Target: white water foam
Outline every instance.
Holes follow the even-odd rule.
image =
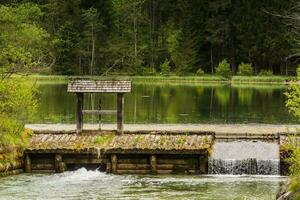
[[[236,141],[232,142],[217,142],[214,144],[212,154],[209,159],[209,166],[208,168],[209,174],[253,174],[272,175],[276,175],[280,173],[279,168],[279,160],[280,156],[279,149],[279,144],[275,143],[266,142],[258,141]]]

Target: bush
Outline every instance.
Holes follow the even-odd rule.
[[[206,73],[200,68],[196,71],[196,75],[198,76],[202,76]]]
[[[300,80],[300,65],[298,65],[296,72],[297,79]]]
[[[274,73],[270,70],[261,70],[258,75],[261,76],[272,76],[273,74]]]
[[[238,70],[237,74],[240,75],[245,76],[249,76],[253,75],[253,69],[252,64],[248,63],[243,63],[243,62],[238,66]]]
[[[152,75],[156,75],[156,69],[151,67],[144,67],[143,70],[143,75],[152,76]]]
[[[161,74],[165,76],[169,76],[170,74],[170,64],[169,66],[170,62],[167,58],[161,65],[160,68],[161,66]]]
[[[230,65],[227,60],[228,59],[223,59],[218,65],[216,69],[216,74],[227,78],[230,78],[231,74],[232,76],[231,72]]]

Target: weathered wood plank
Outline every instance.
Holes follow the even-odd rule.
[[[131,92],[131,81],[111,81],[93,80],[73,80],[68,82],[68,92],[72,92],[77,93],[75,92],[86,93],[84,92],[93,93],[127,93]]]
[[[118,163],[117,166],[117,170],[148,170],[150,169],[150,165],[148,164],[124,164]]]
[[[115,172],[118,174],[150,174],[151,172],[151,170],[123,170],[119,169]]]

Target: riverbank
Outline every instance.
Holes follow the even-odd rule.
[[[101,77],[101,79],[106,79],[131,80],[136,83],[143,82],[143,83],[150,82],[162,82],[195,83],[237,83],[242,84],[240,83],[255,84],[287,84],[294,79],[292,78],[294,77],[282,76],[233,76],[229,79],[225,78],[221,76],[212,75],[196,76],[126,76],[113,76]],[[40,81],[66,81],[71,78],[98,79],[100,79],[100,76],[71,76],[49,75],[29,75],[28,77],[33,80]]]
[[[193,131],[197,131],[212,132],[224,134],[224,133],[237,134],[254,134],[258,133],[263,134],[269,134],[286,133],[295,134],[300,129],[300,125],[289,125],[281,124],[283,125],[265,124],[124,124],[124,131],[149,131],[147,130],[155,131],[186,131],[184,132]],[[76,129],[76,124],[27,124],[26,127],[34,131],[41,131],[45,132],[49,130],[54,131],[72,131]],[[98,130],[99,126],[98,124],[84,124],[84,129],[91,130]],[[117,126],[114,124],[102,124],[102,130],[114,130]]]

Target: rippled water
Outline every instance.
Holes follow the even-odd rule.
[[[24,174],[0,179],[0,199],[6,200],[11,199],[45,199],[49,200],[68,199],[72,200],[101,199],[194,199],[217,200],[241,199],[246,200],[265,199],[267,200],[274,199],[280,184],[286,180],[286,178],[273,176],[130,176],[106,174],[98,171],[90,171],[83,168],[73,172],[67,172],[60,174]]]

